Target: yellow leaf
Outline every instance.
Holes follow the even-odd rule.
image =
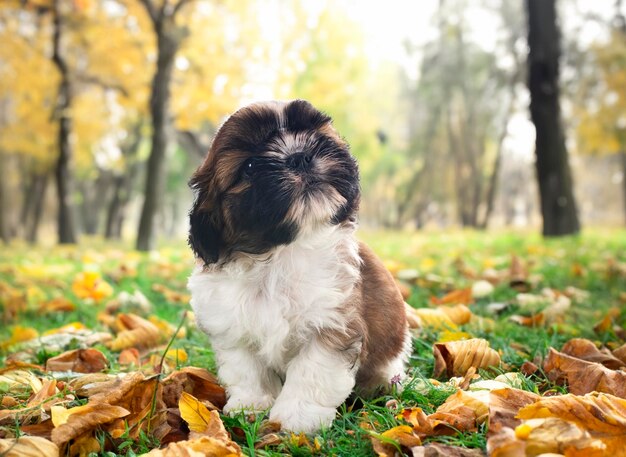
[[[190,430],[200,433],[204,433],[208,428],[212,420],[212,416],[210,411],[192,395],[186,392],[182,392],[179,402],[179,408],[181,416],[188,424]]]
[[[12,330],[10,339],[1,343],[0,344],[0,348],[7,348],[15,344],[27,341],[34,339],[38,337],[38,332],[33,328],[29,327],[15,326]]]

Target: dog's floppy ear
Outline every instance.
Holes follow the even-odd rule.
[[[197,257],[201,258],[206,265],[216,263],[219,259],[222,241],[222,236],[223,224],[220,210],[216,206],[211,204],[212,199],[207,188],[207,183],[196,174],[189,183],[190,187],[195,190],[195,200],[189,215],[190,228],[188,242]]]

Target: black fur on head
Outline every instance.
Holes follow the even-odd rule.
[[[357,165],[346,142],[341,139],[331,125],[331,119],[303,99],[290,102],[271,102],[257,103],[238,110],[219,129],[207,156],[190,181],[195,198],[190,214],[189,243],[194,252],[206,265],[227,261],[235,253],[263,254],[280,245],[294,241],[299,234],[325,224],[340,224],[354,217],[359,204],[360,194]]]

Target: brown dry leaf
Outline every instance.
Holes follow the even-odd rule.
[[[63,312],[70,312],[75,310],[76,308],[75,304],[71,302],[71,301],[64,297],[58,297],[41,303],[39,310],[44,313]]]
[[[613,356],[620,360],[621,361],[625,364],[626,364],[626,344],[625,344],[621,346],[612,351]]]
[[[488,435],[492,436],[504,428],[514,428],[522,422],[515,417],[522,407],[535,402],[541,398],[539,395],[527,391],[510,388],[498,389],[490,391],[489,406],[489,418]]]
[[[81,392],[81,395],[89,397],[90,402],[116,404],[126,397],[137,385],[145,379],[144,375],[140,372],[133,372],[121,377],[116,377],[112,379],[109,376],[96,374],[82,377],[84,382],[86,380],[88,384],[79,383],[73,384],[75,389]]]
[[[616,307],[611,307],[607,312],[601,321],[594,326],[593,329],[596,333],[602,333],[610,330],[612,327],[615,321],[619,316],[621,312],[620,308]]]
[[[233,442],[225,442],[209,437],[203,436],[203,437],[191,440],[171,443],[164,449],[155,449],[144,455],[147,457],[238,457],[243,455],[238,445]]]
[[[121,329],[114,340],[106,344],[111,350],[118,351],[131,347],[146,348],[154,347],[164,340],[164,336],[157,326],[149,321],[131,313],[127,314],[119,314],[116,319],[116,326]]]
[[[534,403],[523,408],[519,412],[518,417],[523,420],[553,418],[576,425],[584,434],[585,439],[575,443],[576,452],[568,454],[574,456],[609,455],[616,457],[626,456],[626,448],[624,444],[626,440],[626,400],[611,395],[595,392],[582,396],[569,394],[555,397],[545,397]],[[516,431],[519,438],[525,436],[524,422]],[[592,454],[598,447],[598,441],[602,442],[603,454]],[[532,423],[525,429],[529,431],[529,438],[532,438],[532,430],[536,428]],[[545,440],[545,432],[541,435]],[[561,441],[562,437],[556,440]]]
[[[183,392],[189,393],[201,401],[206,405],[207,401],[214,405],[214,409],[220,409],[226,404],[226,396],[225,389],[219,385],[217,378],[206,369],[194,367],[185,367],[180,370],[174,372],[169,375],[162,381],[163,389],[163,400],[168,407],[173,408],[178,407],[178,400]]]
[[[481,457],[485,455],[481,449],[473,449],[469,448],[445,445],[440,443],[430,443],[423,446],[418,446],[411,448],[411,453],[412,457]]]
[[[33,436],[23,436],[17,439],[0,439],[0,455],[3,457],[57,457],[60,451],[57,445],[45,438]]]
[[[432,414],[428,416],[430,422],[436,435],[452,433],[458,430],[463,431],[475,431],[479,425],[485,422],[488,417],[488,413],[489,391],[476,391],[468,392],[460,390],[451,396]]]
[[[622,398],[626,398],[626,372],[615,370],[611,370],[600,364],[579,359],[562,353],[550,348],[549,354],[544,363],[544,370],[551,381],[559,383],[566,381],[572,394],[583,395],[594,391],[608,393]]]
[[[130,415],[129,411],[121,407],[103,403],[90,402],[89,404],[68,410],[68,414],[67,421],[53,430],[51,435],[53,443],[60,445],[65,443],[100,425],[111,422],[116,419]]]
[[[598,349],[592,341],[580,338],[576,338],[569,341],[562,347],[561,352],[563,353],[586,361],[599,363],[608,368],[616,370],[626,365],[623,361],[618,358],[609,351],[607,349],[603,350]]]
[[[138,349],[134,348],[128,348],[121,351],[118,357],[118,361],[120,365],[133,365],[137,367],[141,366],[140,359],[140,355]]]
[[[128,416],[117,420],[109,426],[109,432],[114,438],[118,438],[126,433],[132,438],[138,438],[140,431],[144,428],[155,429],[161,427],[167,420],[166,407],[162,400],[162,387],[156,376],[145,379],[138,383],[123,397],[114,404],[118,405],[126,409],[131,413]],[[149,416],[154,409],[154,414]],[[150,417],[149,421],[145,420]]]
[[[525,441],[518,439],[513,429],[506,427],[488,438],[487,445],[487,454],[491,457],[526,457],[526,445]]]
[[[541,312],[530,316],[514,315],[509,316],[509,320],[523,326],[532,327],[538,327],[543,325],[545,321],[545,316],[543,312]]]
[[[86,349],[80,349],[68,351],[50,359],[46,362],[46,371],[71,371],[79,373],[92,373],[104,370],[108,365],[107,359],[101,351],[91,348]]]
[[[496,367],[500,365],[500,356],[496,351],[490,348],[487,340],[476,338],[466,340],[454,341],[443,343],[435,343],[434,348],[435,364],[433,377],[437,378],[445,373],[448,378],[455,376],[464,376],[471,367],[478,368]]]
[[[371,433],[370,437],[374,450],[379,457],[395,457],[398,448],[385,440],[393,440],[400,446],[410,448],[421,445],[421,440],[413,431],[412,427],[405,425],[401,425],[392,428],[380,434],[380,435]]]
[[[472,287],[468,287],[463,289],[454,290],[448,293],[441,298],[433,297],[432,296],[430,300],[432,304],[441,305],[461,304],[468,305],[474,302],[472,294]]]
[[[515,290],[521,292],[525,292],[529,291],[531,287],[528,278],[528,273],[526,268],[517,256],[513,255],[511,259],[511,263],[509,271],[509,286]]]
[[[268,447],[277,446],[283,442],[283,438],[279,434],[275,433],[270,433],[265,435],[259,440],[255,443],[254,448],[257,449],[264,449]]]

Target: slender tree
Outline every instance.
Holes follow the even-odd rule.
[[[560,110],[559,93],[559,69],[560,47],[555,4],[555,0],[526,0],[528,27],[528,85],[530,93],[530,114],[536,130],[536,170],[539,189],[544,236],[558,236],[577,233],[580,229],[576,204],[572,190],[573,186]]]
[[[73,124],[70,109],[72,105],[73,93],[70,78],[70,71],[66,60],[61,50],[62,28],[61,0],[54,0],[52,4],[53,22],[53,50],[52,59],[59,72],[60,77],[55,114],[59,121],[58,140],[59,151],[55,169],[55,176],[58,200],[58,237],[61,244],[70,244],[76,242],[76,232],[72,201],[73,183],[71,168],[71,162],[73,154],[73,145],[71,139]]]
[[[176,17],[181,8],[191,0],[179,0],[174,3],[163,0],[161,5],[157,6],[154,0],[141,0],[151,20],[157,43],[157,59],[156,70],[152,81],[150,103],[150,113],[152,121],[152,143],[147,165],[143,207],[141,213],[136,246],[138,250],[144,251],[149,250],[154,246],[155,236],[155,226],[154,222],[161,200],[165,185],[165,160],[166,152],[172,140],[173,128],[170,113],[170,85],[176,55],[182,42],[188,33],[187,29],[176,24]]]

